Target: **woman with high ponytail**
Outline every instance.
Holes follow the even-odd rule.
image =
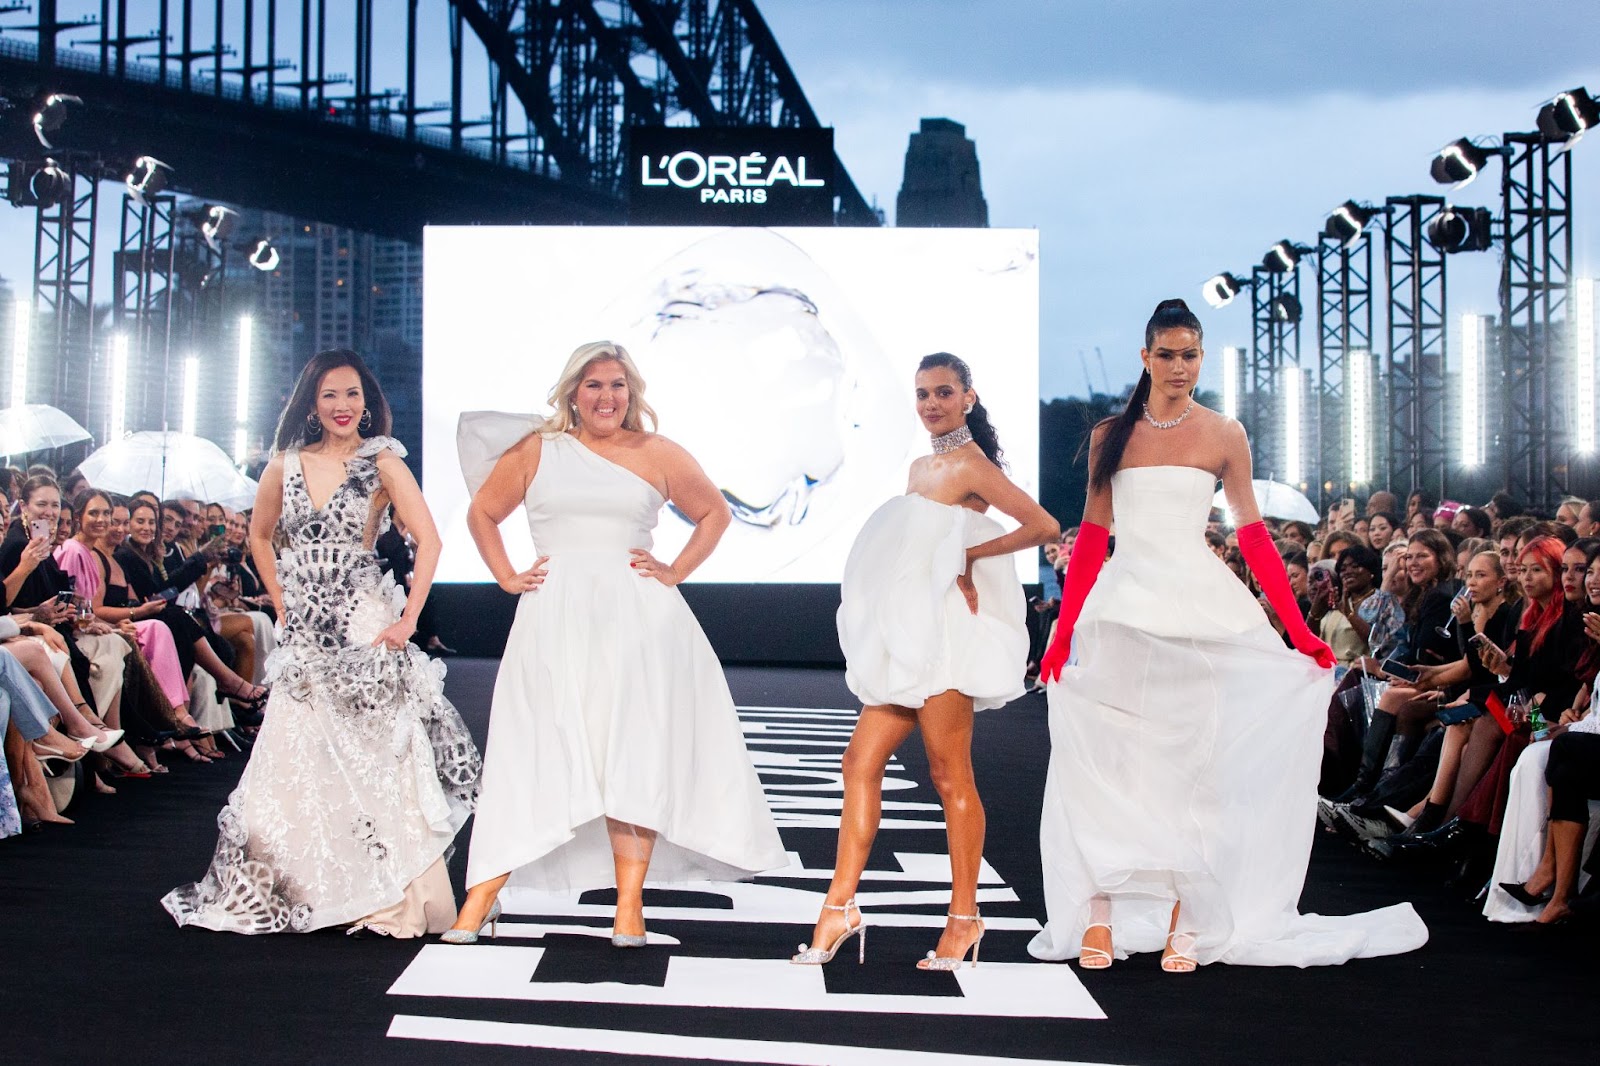
[[[1091,433],[1088,501],[1065,577],[1056,636],[1040,667],[1048,692],[1052,748],[1040,829],[1048,923],[1029,948],[1040,959],[1078,958],[1083,969],[1103,969],[1132,951],[1162,951],[1162,970],[1183,974],[1206,962],[1304,966],[1409,950],[1426,942],[1426,929],[1409,905],[1339,919],[1297,914],[1314,829],[1321,739],[1332,685],[1333,652],[1306,627],[1253,495],[1250,445],[1239,423],[1200,406],[1194,396],[1204,355],[1202,325],[1182,300],[1159,303],[1145,329],[1141,376],[1123,412],[1099,423]],[[1287,650],[1254,597],[1204,542],[1206,523],[1219,479],[1238,529],[1240,549],[1295,648]],[[1105,562],[1114,517],[1117,553]]]
[[[917,964],[923,970],[953,970],[970,951],[975,966],[984,929],[975,900],[985,829],[984,812],[973,778],[970,751],[974,711],[1002,706],[1022,693],[1029,641],[1023,597],[1010,554],[1056,540],[1060,527],[1043,509],[1005,476],[999,439],[975,390],[969,366],[951,353],[936,353],[922,359],[915,377],[916,406],[935,453],[912,463],[907,494],[893,498],[867,519],[846,560],[837,621],[848,685],[864,706],[843,759],[844,798],[834,875],[810,944],[791,959],[795,964],[826,964],[852,935],[864,959],[865,923],[854,896],[880,820],[883,771],[894,752],[919,725],[946,819],[953,886],[946,925],[937,947]],[[985,513],[991,506],[1014,519],[1021,527],[1008,533]]]

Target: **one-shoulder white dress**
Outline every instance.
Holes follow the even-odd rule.
[[[787,865],[786,855],[743,738],[742,728],[716,655],[680,592],[632,569],[630,549],[652,547],[651,532],[666,501],[652,485],[565,434],[544,437],[538,468],[523,501],[536,550],[549,558],[547,581],[536,591],[522,593],[495,685],[482,781],[468,860],[468,887],[509,872],[508,887],[575,893],[616,884],[606,817],[657,832],[648,884],[738,880]],[[474,491],[502,452],[540,424],[530,416],[464,414],[457,437],[462,466]]]
[[[1212,473],[1183,465],[1122,468],[1112,479],[1116,547],[1084,604],[1073,635],[1073,664],[1048,691],[1051,753],[1041,825],[1042,864],[1049,922],[1029,946],[1038,959],[1076,958],[1094,895],[1110,896],[1116,955],[1163,949],[1175,899],[1184,907],[1180,930],[1196,932],[1198,962],[1309,966],[1413,950],[1427,941],[1427,930],[1408,902],[1349,917],[1298,913],[1316,822],[1316,785],[1332,675],[1284,645],[1255,599],[1202,539],[1217,481]]]
[[[840,645],[846,659],[846,684],[864,705],[920,708],[928,697],[953,689],[972,697],[975,711],[997,708],[1023,694],[1028,646],[1025,597],[1009,556],[982,558],[972,568],[980,609],[973,615],[955,581],[966,568],[965,549],[1003,535],[999,522],[968,507],[942,504],[915,493],[891,498],[869,517],[852,546],[845,565],[837,623]]]

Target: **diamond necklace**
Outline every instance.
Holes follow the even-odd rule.
[[[1166,430],[1176,427],[1190,415],[1195,406],[1195,401],[1191,399],[1190,403],[1180,415],[1173,419],[1166,421],[1158,421],[1149,413],[1148,404],[1143,405],[1144,415],[1145,420],[1155,428],[1159,430]]]
[[[965,423],[956,429],[942,435],[932,437],[931,441],[933,452],[937,454],[944,454],[955,450],[972,441],[973,437],[970,430]]]

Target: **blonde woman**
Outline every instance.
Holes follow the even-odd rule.
[[[616,886],[618,899],[611,941],[619,948],[646,944],[642,892],[647,873],[653,882],[732,880],[782,866],[786,861],[717,659],[676,586],[709,556],[731,520],[722,495],[685,450],[657,433],[641,376],[623,347],[600,341],[576,349],[548,400],[555,413],[547,419],[489,413],[463,417],[458,440],[464,472],[474,493],[467,520],[482,557],[502,589],[521,597],[495,687],[483,781],[467,869],[468,895],[447,943],[470,943],[499,916],[502,886],[571,892]],[[695,526],[693,535],[671,563],[653,557],[651,531],[668,502]],[[524,570],[511,563],[498,527],[520,505],[525,509],[539,558]]]

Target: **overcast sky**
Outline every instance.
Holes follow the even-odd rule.
[[[992,225],[1039,228],[1043,260],[1041,387],[1045,396],[1082,394],[1088,386],[1116,391],[1135,377],[1142,324],[1159,299],[1181,295],[1203,315],[1209,349],[1250,342],[1248,303],[1213,312],[1198,300],[1201,282],[1222,269],[1246,272],[1274,241],[1288,236],[1311,244],[1328,210],[1343,201],[1438,190],[1426,173],[1434,150],[1451,139],[1531,128],[1538,104],[1579,83],[1600,94],[1600,0],[1448,0],[757,0],[856,184],[892,216],[908,137],[925,115],[962,121],[977,146]],[[1600,134],[1575,149],[1577,267],[1593,272],[1600,249]],[[1493,254],[1451,257],[1450,312],[1494,310],[1497,261]],[[0,276],[26,279],[31,266],[32,213],[0,207]],[[378,85],[403,85],[402,21],[379,20]],[[1458,202],[1494,205],[1498,171],[1457,194]],[[424,100],[447,74],[440,48],[424,71]],[[443,27],[445,0],[423,0],[423,25]],[[99,9],[92,0],[62,0],[63,16]],[[329,14],[335,37],[349,32],[341,0]],[[487,81],[474,59],[468,86]],[[984,353],[968,352],[980,376]],[[349,54],[337,41],[329,56]]]
[[[1158,300],[1177,295],[1189,300],[1206,323],[1208,350],[1250,342],[1248,303],[1213,312],[1199,301],[1199,285],[1218,270],[1248,271],[1274,241],[1288,236],[1312,244],[1328,210],[1345,200],[1441,191],[1427,176],[1433,151],[1455,137],[1530,129],[1539,103],[1580,83],[1600,95],[1600,6],[1589,0],[1529,4],[1464,0],[1240,2],[1236,0],[1009,0],[762,0],[760,6],[857,185],[892,215],[908,135],[924,115],[962,121],[976,143],[992,225],[1039,227],[1043,262],[1041,384],[1045,396],[1082,394],[1086,387],[1083,353],[1097,389],[1105,387],[1093,349],[1102,347],[1112,389],[1135,378],[1142,326]],[[1578,267],[1594,270],[1600,197],[1599,134],[1574,149]],[[1494,309],[1498,266],[1494,255],[1451,257],[1450,312]],[[1498,203],[1498,171],[1454,195],[1463,203]],[[1308,327],[1301,341],[1309,354],[1315,337]],[[982,353],[969,353],[981,377]]]

